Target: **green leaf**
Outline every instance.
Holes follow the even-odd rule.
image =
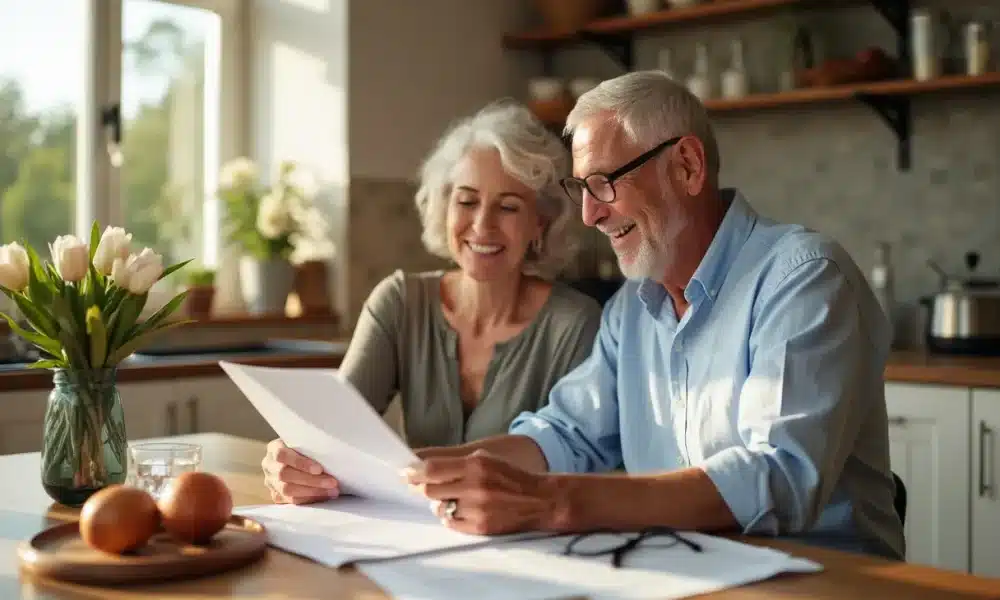
[[[79,340],[68,331],[62,328],[59,333],[59,338],[62,344],[64,360],[71,366],[78,368],[89,368],[90,366],[83,351],[80,347]]]
[[[82,291],[77,284],[69,284],[64,290],[65,295],[69,298],[71,309],[71,313],[75,326],[75,331],[82,333],[86,331],[86,311]]]
[[[92,265],[92,263],[101,238],[101,234],[99,224],[96,219],[93,223],[90,236],[89,259]]]
[[[166,331],[173,328],[193,322],[192,320],[186,319],[167,323],[155,329],[145,332],[130,339],[117,349],[114,352],[106,361],[106,366],[112,366],[117,364],[157,336]]]
[[[62,293],[62,292],[66,285],[65,281],[60,276],[52,263],[46,263],[45,268],[52,286],[56,293]]]
[[[158,281],[163,279],[169,275],[183,267],[192,261],[194,259],[191,259],[166,267],[158,279]]]
[[[5,313],[0,312],[0,314],[7,322],[11,330],[17,335],[44,350],[48,353],[58,357],[61,353],[61,349],[58,341],[38,333],[28,331],[20,327],[15,320]]]
[[[93,368],[98,368],[102,366],[106,357],[107,345],[107,332],[104,324],[101,318],[101,313],[99,307],[95,305],[87,310],[86,317],[87,333],[89,338],[90,356],[90,363]]]
[[[133,328],[145,302],[145,296],[139,296],[128,294],[122,301],[119,307],[109,322],[113,327],[109,345],[109,352],[113,351],[122,344],[131,336]]]
[[[85,338],[85,329],[78,328],[77,321],[73,314],[72,304],[69,296],[73,291],[67,288],[61,294],[53,299],[53,312],[59,326],[58,338],[62,345],[64,358],[73,365],[83,368],[87,367],[86,354],[81,346],[82,342]]]
[[[43,359],[30,364],[27,368],[34,369],[46,369],[63,368],[65,365],[64,361],[59,360]]]
[[[137,334],[141,334],[156,327],[172,313],[177,310],[190,290],[185,290],[177,295],[147,319],[137,330]]]
[[[41,308],[23,295],[19,294],[14,294],[12,298],[24,316],[38,333],[50,338],[54,338],[57,336],[58,326],[53,317],[43,308]]]
[[[51,282],[46,272],[45,264],[30,245],[25,248],[29,258],[29,279],[28,290],[29,294],[36,304],[45,305],[49,304],[55,292],[55,287]]]

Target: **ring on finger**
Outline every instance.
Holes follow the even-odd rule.
[[[450,520],[455,520],[458,507],[458,501],[455,499],[450,499],[445,503],[444,513],[446,518]]]

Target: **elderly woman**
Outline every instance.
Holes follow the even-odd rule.
[[[416,203],[424,229],[423,240],[429,251],[454,262],[452,270],[409,274],[398,270],[377,284],[364,306],[340,370],[378,412],[383,413],[397,392],[401,395],[406,435],[412,447],[455,445],[503,433],[521,411],[534,411],[546,403],[550,388],[589,354],[600,322],[600,307],[594,300],[551,278],[571,251],[567,228],[573,207],[558,184],[569,168],[569,155],[559,138],[545,129],[523,106],[500,102],[457,124],[445,135],[423,165]],[[274,440],[262,464],[275,502],[304,503],[337,495],[337,481],[316,464]]]

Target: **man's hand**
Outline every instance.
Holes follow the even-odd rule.
[[[468,456],[427,458],[421,465],[407,470],[407,481],[420,493],[435,502],[435,512],[448,527],[467,533],[485,535],[510,533],[551,528],[558,503],[550,475],[529,472],[483,451],[477,451]],[[449,500],[457,501],[457,508],[450,519],[445,512]]]

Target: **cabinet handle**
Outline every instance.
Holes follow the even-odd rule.
[[[167,413],[168,435],[173,436],[178,434],[178,427],[177,408],[175,403],[169,403],[167,406]]]
[[[984,421],[980,421],[979,434],[980,451],[979,462],[979,497],[992,496],[994,490],[992,472],[990,468],[990,483],[987,483],[987,457],[992,455],[993,430]],[[986,439],[989,439],[989,447]]]
[[[187,402],[189,417],[189,426],[191,433],[198,433],[198,399],[196,396],[192,396]]]
[[[905,426],[908,420],[904,417],[898,416],[896,417],[888,417],[888,425],[899,426]]]

